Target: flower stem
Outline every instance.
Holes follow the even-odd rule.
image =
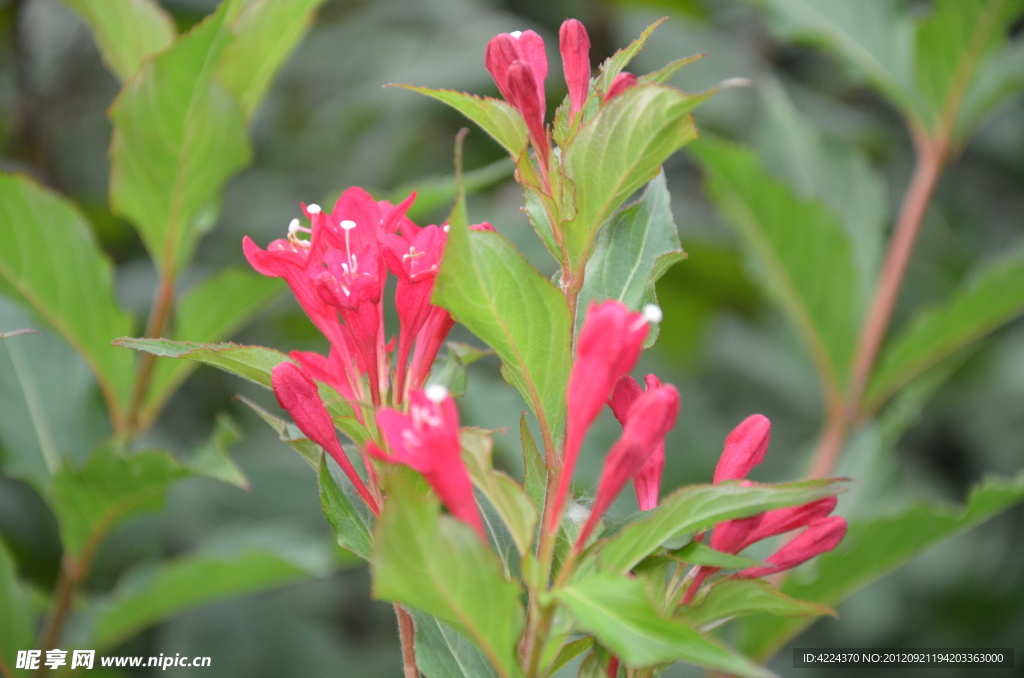
[[[67,619],[73,601],[75,589],[82,574],[77,563],[65,553],[54,590],[52,608],[51,612],[40,634],[40,639],[37,648],[44,651],[55,648]],[[49,669],[44,663],[36,671],[36,676],[44,676],[49,673]]]
[[[403,678],[419,678],[419,673],[416,662],[415,649],[415,627],[413,617],[396,603],[394,609],[397,617],[402,651],[403,665]]]
[[[148,352],[141,355],[139,361],[128,407],[124,417],[120,419],[121,426],[118,438],[123,442],[128,442],[139,429],[139,414],[148,393],[155,364],[156,356]],[[161,277],[148,322],[145,337],[150,338],[159,338],[164,332],[169,321],[174,301],[174,275],[166,270]]]

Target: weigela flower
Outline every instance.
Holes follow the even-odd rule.
[[[643,465],[632,477],[639,507],[642,510],[650,510],[658,505],[660,486],[665,460],[665,447],[663,439],[652,451]],[[627,375],[619,380],[608,403],[616,419],[625,427],[631,407],[644,393],[635,379]],[[663,386],[660,380],[655,374],[648,374],[645,379],[647,393]]]
[[[587,32],[582,23],[575,19],[568,19],[560,26],[559,37],[559,46],[562,59],[564,76],[567,84],[570,101],[570,115],[574,117],[583,107],[589,91],[591,68],[589,58],[590,40]]]
[[[486,544],[486,538],[473,493],[472,483],[461,457],[458,413],[454,402],[443,386],[431,385],[424,391],[412,391],[409,400],[409,414],[403,414],[393,409],[383,408],[377,414],[377,422],[383,433],[390,455],[370,444],[370,453],[385,461],[407,465],[422,474],[452,515],[473,527]]]
[[[679,392],[671,385],[661,387],[660,383],[638,396],[626,415],[622,435],[608,453],[594,503],[588,520],[579,534],[574,548],[579,552],[599,520],[631,477],[635,477],[660,448],[664,460],[664,438],[675,424],[680,406]]]
[[[332,456],[352,483],[360,496],[375,514],[379,514],[379,505],[359,476],[338,440],[332,419],[319,395],[316,385],[303,371],[299,366],[289,362],[278,364],[272,371],[272,386],[279,405],[290,414],[298,427],[308,438],[324,448],[326,452]]]

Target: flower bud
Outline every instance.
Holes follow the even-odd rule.
[[[616,75],[604,96],[605,103],[623,92],[637,84],[637,78],[632,74],[627,72],[623,72]]]
[[[582,108],[588,95],[591,69],[589,58],[590,40],[586,30],[582,23],[575,19],[567,19],[562,25],[559,32],[559,46],[563,64],[563,69],[569,93],[571,115],[575,116]]]
[[[740,479],[745,478],[752,468],[762,462],[770,442],[771,423],[764,415],[755,414],[748,417],[729,434],[725,441],[724,449],[716,468],[713,479],[714,484],[727,480]]]

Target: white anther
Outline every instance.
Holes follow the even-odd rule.
[[[522,31],[514,31],[509,34],[514,38],[519,39],[522,33]]]
[[[432,384],[427,386],[424,392],[427,399],[436,404],[444,402],[448,395],[448,391],[446,387],[440,384]]]
[[[301,228],[299,220],[296,218],[291,220],[288,227],[288,233],[290,236],[294,236],[298,233]]]
[[[653,324],[660,323],[663,317],[663,313],[660,307],[654,304],[646,304],[642,311],[643,316],[646,321]]]
[[[348,231],[356,227],[356,222],[349,220],[343,220],[340,222],[340,226],[343,230]]]
[[[306,209],[311,214],[318,214],[322,211],[319,205],[315,204],[309,204]]]
[[[444,233],[449,233],[450,231],[450,226],[449,224],[445,224],[442,229]]]
[[[751,86],[753,84],[751,79],[742,77],[735,77],[724,80],[720,83],[719,88],[723,89],[745,87]]]

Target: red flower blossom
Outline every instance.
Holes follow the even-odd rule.
[[[770,443],[771,427],[770,421],[762,415],[755,414],[749,416],[734,429],[726,438],[723,451],[714,473],[713,482],[717,484],[725,480],[745,478],[752,468],[762,462]]]
[[[650,510],[658,505],[660,486],[665,460],[665,448],[663,440],[651,453],[644,464],[633,476],[633,481],[638,503],[641,510]],[[642,396],[644,392],[633,378],[628,375],[619,380],[608,403],[618,421],[625,427],[631,406]],[[647,393],[663,385],[656,375],[648,374],[645,379]]]
[[[785,544],[765,560],[770,566],[748,568],[738,573],[737,577],[748,578],[763,577],[796,567],[816,556],[836,548],[845,536],[848,526],[844,518],[837,516],[816,519],[807,525],[807,529]]]
[[[570,114],[573,118],[583,107],[589,91],[591,68],[589,58],[590,40],[584,25],[576,19],[568,19],[560,26],[559,37],[559,45],[563,66],[563,70],[568,88],[570,100]]]
[[[674,425],[679,412],[680,397],[676,387],[659,385],[640,395],[629,409],[621,437],[611,449],[606,458],[595,501],[588,520],[579,534],[574,549],[579,552],[599,520],[629,479],[638,473],[659,448],[664,452],[664,438]]]
[[[451,513],[474,528],[486,544],[486,539],[478,509],[476,505],[471,481],[461,457],[458,414],[455,404],[443,386],[433,385],[422,391],[413,391],[410,395],[409,415],[385,407],[377,412],[377,421],[391,452],[390,456],[372,445],[368,446],[370,453],[386,461],[407,465],[422,474]]]
[[[280,406],[290,414],[298,427],[308,438],[323,447],[336,461],[353,484],[357,492],[375,514],[379,514],[379,506],[354,468],[338,440],[331,417],[319,395],[316,384],[294,363],[286,362],[278,365],[272,370],[272,384],[274,392]]]

